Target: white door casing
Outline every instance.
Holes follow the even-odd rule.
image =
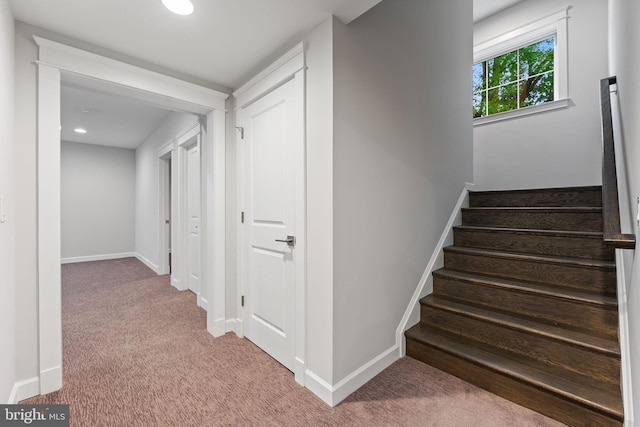
[[[225,104],[226,94],[109,58],[34,36],[39,49],[37,64],[38,68],[37,116],[38,186],[37,281],[38,297],[39,385],[42,395],[56,390],[62,386],[62,345],[60,284],[60,163],[59,159],[60,83],[62,78],[84,86],[105,89],[158,105],[206,116],[206,142],[203,150],[206,200],[206,241],[203,245],[208,260],[205,279],[212,309],[207,313],[207,329],[214,337],[225,334],[225,213]]]
[[[244,223],[240,224],[238,243],[238,335],[246,336],[294,372],[296,381],[304,386],[305,370],[306,297],[306,205],[304,103],[305,80],[304,61],[304,45],[300,44],[235,92],[237,109],[238,143],[238,181],[239,185],[238,210],[244,212]],[[275,240],[286,240],[287,236],[295,236],[295,247]],[[240,304],[244,295],[245,305]]]
[[[199,137],[198,141],[187,149],[187,205],[188,241],[187,248],[188,270],[188,288],[197,295],[198,306],[200,304],[201,282],[201,254],[202,250],[201,241],[201,199],[200,148]]]

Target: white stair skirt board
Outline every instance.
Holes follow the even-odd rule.
[[[8,404],[16,404],[21,401],[38,395],[40,394],[40,383],[38,377],[34,377],[14,383],[9,399]]]
[[[370,361],[353,372],[345,378],[333,386],[329,384],[311,371],[307,370],[304,377],[304,386],[310,390],[317,396],[330,406],[335,406],[355,391],[361,387],[397,360],[399,359],[399,351],[398,347],[394,345]]]
[[[632,262],[632,252],[628,250],[616,249],[617,294],[618,298],[619,330],[619,341],[621,357],[621,375],[622,391],[624,414],[624,427],[632,427],[634,424],[633,397],[631,368],[629,335],[628,312],[627,283],[627,268]]]
[[[105,260],[117,259],[133,257],[138,257],[137,253],[131,252],[126,252],[124,253],[105,254],[73,257],[67,257],[61,259],[61,264],[77,263],[82,262],[94,261]]]
[[[399,357],[406,355],[406,341],[404,336],[404,332],[419,321],[419,299],[432,292],[432,272],[437,268],[443,265],[443,248],[453,243],[453,226],[461,224],[462,220],[461,208],[468,206],[469,194],[469,187],[473,188],[473,184],[467,183],[458,200],[435,248],[424,272],[396,331],[396,344],[400,352]]]

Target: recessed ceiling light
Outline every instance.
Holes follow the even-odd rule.
[[[73,130],[77,133],[82,134],[86,134],[87,132],[87,130],[83,128],[76,128]]]
[[[163,5],[172,12],[181,15],[189,15],[193,13],[194,7],[190,0],[162,0]]]

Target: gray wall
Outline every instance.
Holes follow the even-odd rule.
[[[134,250],[135,226],[135,150],[69,142],[62,141],[61,148],[61,250],[63,262],[69,258],[105,256],[124,254],[132,254]]]
[[[628,173],[627,181],[629,186],[629,203],[632,208],[633,216],[637,215],[635,199],[640,195],[640,120],[640,83],[637,78],[640,67],[640,33],[637,29],[637,24],[640,20],[640,3],[635,0],[611,0],[609,28],[611,52],[610,57],[610,73],[617,76],[626,166]],[[628,314],[633,392],[634,402],[633,406],[636,423],[640,416],[640,366],[638,362],[640,358],[640,261],[637,255],[637,245],[631,275],[631,282],[628,286]],[[640,238],[640,231],[635,225],[633,232]]]
[[[472,0],[456,0],[429,2],[419,0],[384,1],[347,26],[336,24],[334,35],[334,126],[333,157],[334,280],[333,293],[334,355],[333,379],[335,384],[366,363],[395,345],[395,332],[465,184],[472,179],[472,123],[469,104],[471,90],[470,73],[472,58]]]
[[[14,260],[16,223],[15,219],[14,174],[14,88],[15,84],[14,65],[14,20],[7,0],[1,0],[0,5],[0,196],[5,199],[6,213],[6,221],[0,224],[0,272],[2,272],[2,280],[0,284],[0,342],[3,343],[0,353],[0,403],[7,403],[15,380],[15,348],[12,344],[15,339],[15,308],[14,304],[15,286],[15,273]]]
[[[607,66],[608,51],[607,44],[607,0],[582,0],[574,3],[569,12],[568,28],[569,80],[569,95],[574,105],[568,108],[474,127],[474,183],[481,189],[498,189],[592,185],[600,185],[600,146],[598,81],[608,73]],[[486,41],[566,7],[568,3],[555,0],[526,0],[502,12],[479,22],[474,25],[474,44]]]

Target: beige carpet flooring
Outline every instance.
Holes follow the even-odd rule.
[[[402,426],[489,427],[561,426],[557,422],[489,393],[436,369],[409,358],[399,360],[333,409],[295,382],[292,374],[249,341],[230,334],[215,339],[206,331],[204,311],[196,306],[194,295],[187,291],[179,292],[170,286],[168,276],[158,276],[133,258],[63,265],[63,343],[64,373],[62,390],[20,403],[70,403],[71,425],[78,426]]]

